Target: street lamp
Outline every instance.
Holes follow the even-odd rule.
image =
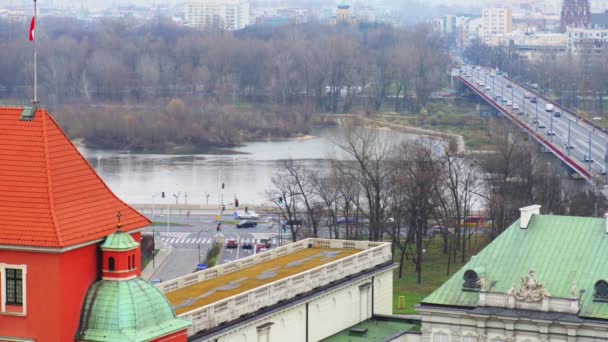
[[[205,231],[204,230],[200,230],[197,235],[198,253],[198,258],[199,262],[197,263],[201,264],[202,262],[202,258],[200,246],[200,234]]]
[[[535,108],[535,113],[536,119],[535,117],[536,123],[536,129],[538,132],[538,127],[539,123],[538,118],[538,100],[535,105],[536,109]]]

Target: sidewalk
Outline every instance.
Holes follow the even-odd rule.
[[[142,272],[142,278],[148,280],[152,279],[157,270],[160,268],[173,251],[172,245],[168,243],[161,240],[155,240],[156,247],[158,251],[153,262],[149,262],[146,267]]]

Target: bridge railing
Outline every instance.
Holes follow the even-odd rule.
[[[157,285],[163,292],[169,292],[229,273],[310,247],[334,248],[343,249],[358,249],[362,251],[349,256],[255,288],[178,315],[193,322],[187,334],[192,335],[200,331],[218,326],[222,323],[234,320],[242,316],[285,300],[293,298],[299,294],[311,291],[316,288],[357,273],[392,260],[390,243],[380,242],[316,239],[303,240],[246,258],[212,268]]]
[[[523,128],[539,142],[550,150],[559,158],[575,170],[586,179],[590,179],[592,178],[591,174],[575,161],[550,142],[543,137],[520,120],[514,115],[494,101],[495,100],[487,96],[487,95],[461,76],[458,78],[498,110],[505,115],[512,121],[519,126]]]

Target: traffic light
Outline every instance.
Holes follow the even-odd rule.
[[[224,189],[225,187],[225,183],[222,183],[221,188]]]
[[[238,208],[239,204],[239,203],[238,199],[235,199],[235,207]]]
[[[165,198],[165,192],[161,192],[161,197],[164,198]]]
[[[222,205],[222,212],[225,211],[225,205]]]
[[[278,204],[281,205],[283,204],[283,197],[279,197],[278,200]]]

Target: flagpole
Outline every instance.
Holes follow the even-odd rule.
[[[32,102],[33,106],[34,106],[34,110],[36,110],[39,102],[37,94],[37,40],[35,34],[34,37],[33,41],[34,49],[34,98]],[[34,0],[34,23],[36,26],[37,22],[37,2],[38,1]]]

